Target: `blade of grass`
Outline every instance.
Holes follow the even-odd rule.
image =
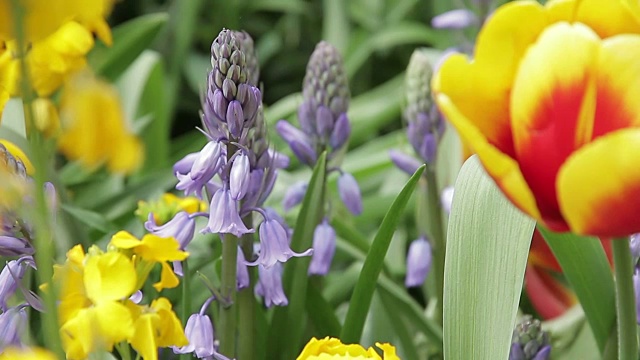
[[[569,233],[554,233],[538,225],[538,229],[542,234],[560,265],[564,274],[579,300],[592,331],[601,353],[603,352],[609,336],[615,325],[615,294],[613,278],[606,254],[601,243],[597,238],[581,236]]]
[[[485,172],[477,157],[473,156],[464,164],[456,181],[452,210],[449,220],[445,267],[444,288],[444,357],[449,360],[476,358],[481,359],[507,359],[508,355],[522,287],[526,262],[534,225],[534,221],[523,214],[509,202]]]
[[[269,354],[282,354],[281,359],[293,359],[300,349],[304,327],[306,323],[304,313],[306,306],[308,279],[307,271],[310,260],[309,256],[293,259],[285,264],[285,270],[283,276],[283,283],[285,291],[289,299],[289,304],[286,308],[280,307],[275,310],[270,330],[269,348]],[[326,153],[323,153],[318,159],[300,210],[291,240],[291,248],[295,251],[303,250],[311,247],[313,235],[316,226],[321,220],[323,209],[318,204],[323,204],[324,194],[324,181],[326,173]]]
[[[341,334],[341,338],[344,343],[355,343],[359,342],[364,326],[366,318],[372,299],[378,277],[383,267],[384,259],[397,224],[402,216],[404,209],[416,186],[420,177],[425,170],[423,165],[409,180],[391,206],[384,218],[371,246],[350,302],[349,308]]]

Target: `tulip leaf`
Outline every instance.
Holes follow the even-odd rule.
[[[486,174],[478,159],[475,155],[464,163],[456,182],[452,210],[449,218],[444,280],[444,357],[449,360],[476,358],[481,359],[507,359],[508,355],[522,287],[526,262],[535,222],[520,212],[504,196],[492,180]]]
[[[335,309],[330,305],[316,286],[307,286],[307,298],[306,302],[307,312],[315,328],[315,332],[314,333],[317,338],[322,338],[327,336],[336,337],[340,335],[341,325],[334,311]]]
[[[363,267],[351,298],[348,310],[341,334],[341,340],[345,343],[358,343],[361,337],[365,322],[376,286],[378,277],[383,267],[384,259],[388,249],[394,232],[406,206],[425,168],[424,164],[422,167],[417,170],[400,192],[383,219],[379,229],[375,236],[364,263]]]
[[[110,80],[114,80],[122,74],[125,70],[151,43],[167,21],[169,16],[165,13],[156,13],[138,17],[114,28],[113,31],[113,45],[110,47],[98,42],[88,57],[89,63],[96,73]]]
[[[592,331],[601,353],[603,352],[610,334],[614,328],[616,316],[615,311],[615,294],[613,276],[602,244],[597,238],[580,236],[570,233],[554,233],[538,225],[539,229],[560,265],[564,274],[579,300]]]
[[[286,263],[283,278],[283,286],[289,301],[288,307],[278,307],[275,311],[271,324],[269,344],[269,354],[282,354],[281,359],[293,359],[299,351],[306,322],[305,315],[308,281],[307,272],[311,257],[292,258]],[[326,164],[326,151],[318,159],[308,186],[295,226],[291,241],[291,248],[295,251],[303,251],[311,247],[315,228],[322,218],[325,192]]]

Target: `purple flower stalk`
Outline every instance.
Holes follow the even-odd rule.
[[[411,242],[407,256],[407,274],[405,280],[405,287],[412,287],[421,286],[425,281],[430,269],[432,255],[431,246],[428,240],[424,237],[421,237]]]
[[[192,237],[193,216],[208,216],[207,226],[200,233],[231,234],[238,237],[255,232],[250,214],[256,212],[264,214],[263,205],[275,183],[278,169],[288,165],[288,158],[269,148],[262,105],[262,95],[258,88],[259,72],[251,38],[247,33],[222,30],[211,45],[211,62],[213,69],[208,75],[207,90],[203,100],[203,132],[209,142],[197,153],[189,154],[174,165],[174,171],[178,181],[176,188],[201,199],[208,198],[210,203],[208,214],[178,215],[162,227],[147,226],[150,231],[170,233],[186,245],[187,239]],[[243,266],[261,264],[268,267],[279,261],[285,261],[293,256],[309,255],[310,251],[299,254],[289,248],[287,234],[277,222],[265,217],[259,232],[262,251],[256,260],[242,259]],[[239,279],[238,286],[247,286],[249,280]],[[239,274],[243,273],[242,268],[238,268]]]

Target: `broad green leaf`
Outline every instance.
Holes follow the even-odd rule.
[[[91,211],[87,210],[67,204],[62,204],[61,206],[63,210],[81,222],[93,229],[95,229],[103,233],[108,233],[115,230],[115,226],[111,223],[102,215],[96,212]]]
[[[402,217],[404,209],[416,186],[424,170],[424,165],[411,177],[391,206],[384,218],[370,248],[352,297],[350,303],[348,312],[341,333],[341,338],[344,343],[358,343],[362,334],[363,328],[375,289],[378,276],[382,269],[386,253],[389,247],[392,236],[401,217]]]
[[[275,310],[270,331],[269,354],[282,354],[281,359],[292,359],[296,357],[302,343],[306,322],[305,315],[308,280],[307,270],[310,262],[310,256],[301,258],[293,258],[286,263],[283,278],[284,289],[289,299],[289,305],[285,307],[279,307]],[[316,226],[321,220],[323,213],[323,207],[325,192],[326,162],[326,151],[318,159],[308,186],[297,220],[291,240],[291,248],[295,251],[302,251],[311,247],[313,235]]]
[[[542,234],[562,268],[564,274],[578,298],[583,309],[601,353],[604,351],[608,338],[616,323],[615,304],[615,294],[613,278],[609,264],[601,243],[597,238],[581,236],[569,233],[554,233],[538,225],[538,229]]]
[[[157,34],[168,20],[168,15],[164,13],[155,13],[141,16],[120,25],[113,29],[113,45],[110,47],[98,42],[87,58],[89,63],[96,73],[110,80],[115,80],[151,43]]]
[[[307,299],[306,301],[307,313],[315,329],[314,335],[318,338],[322,338],[327,336],[336,337],[340,335],[341,325],[337,318],[333,307],[328,303],[319,290],[317,286],[313,285],[307,287]]]
[[[447,360],[468,359],[507,359],[522,287],[527,257],[534,225],[534,221],[523,214],[507,200],[493,181],[486,174],[478,159],[475,155],[464,164],[457,179],[451,214],[449,218],[444,281],[444,355]]]
[[[155,170],[168,166],[170,127],[170,118],[166,104],[168,96],[164,86],[165,80],[165,74],[160,55],[156,51],[145,50],[123,74],[118,80],[118,85],[122,98],[127,118],[136,120],[134,127],[138,126],[146,117],[150,116],[152,121],[140,135],[145,143],[145,152],[144,170]]]

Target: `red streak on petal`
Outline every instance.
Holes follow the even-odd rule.
[[[566,224],[559,209],[556,191],[556,177],[559,169],[568,157],[575,149],[575,141],[576,127],[587,82],[586,76],[570,85],[559,85],[551,92],[541,99],[536,110],[532,112],[533,119],[529,123],[529,138],[516,145],[517,159],[521,166],[522,172],[534,195],[543,220],[548,227],[558,230],[566,230]]]
[[[635,109],[629,109],[624,99],[619,92],[614,89],[605,81],[601,81],[598,85],[597,92],[597,100],[595,114],[593,138],[605,135],[610,132],[633,126],[639,125],[634,123],[637,117],[633,115],[633,111],[638,109],[638,103],[634,103]]]

